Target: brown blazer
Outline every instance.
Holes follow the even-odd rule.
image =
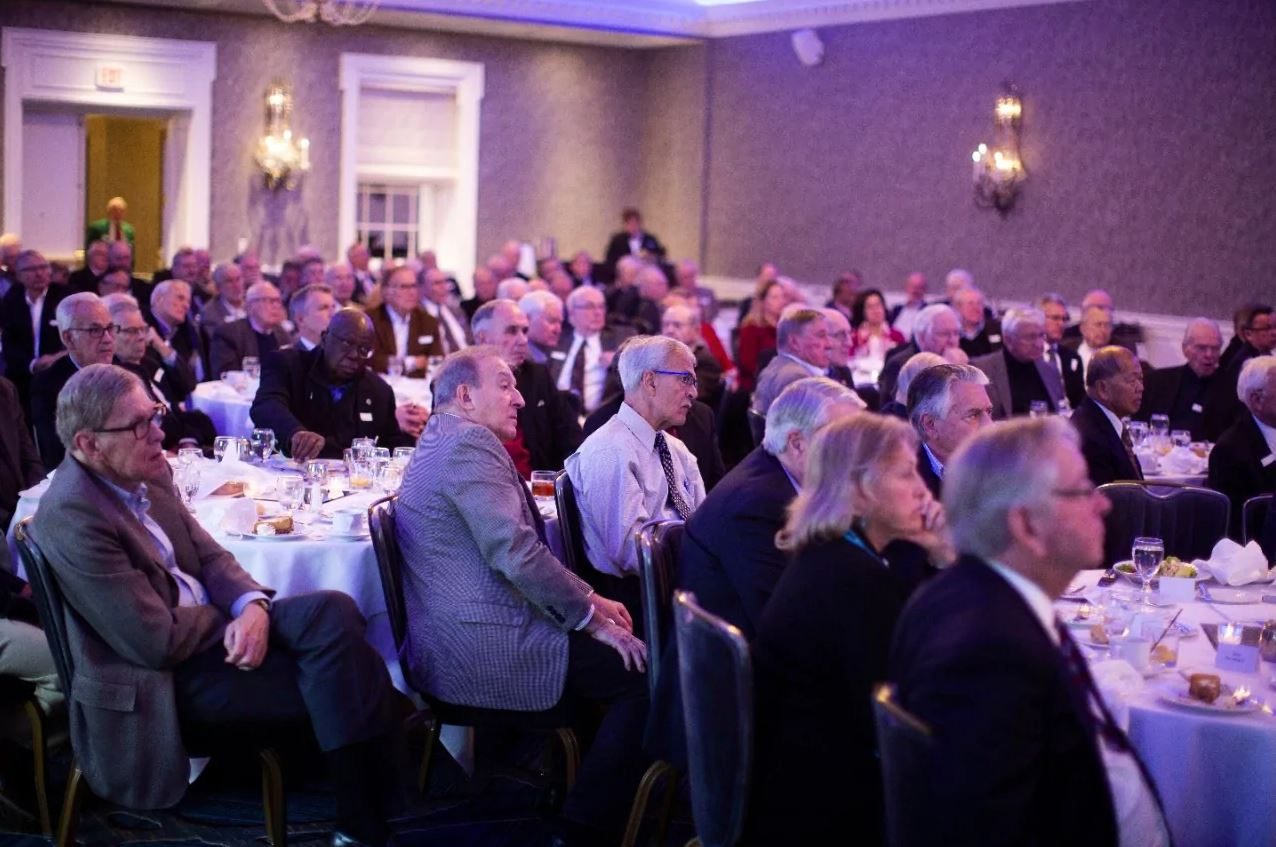
[[[155,541],[117,494],[68,454],[41,500],[35,519],[35,536],[67,601],[66,625],[74,674],[68,705],[73,747],[90,786],[96,795],[133,809],[165,808],[181,800],[188,783],[188,757],[182,743],[172,676],[174,666],[221,641],[234,601],[250,591],[274,592],[257,584],[193,519],[169,484],[148,484],[149,513],[171,540],[179,568],[199,579],[209,594],[209,605],[179,607],[176,582],[161,562]]]
[[[412,310],[409,321],[407,356],[444,356],[444,350],[438,321],[417,305]],[[389,306],[383,303],[366,311],[372,321],[375,334],[374,351],[369,365],[376,372],[382,374],[386,372],[387,360],[397,353],[393,326],[388,311]],[[426,376],[423,370],[405,371],[405,376],[418,377]]]

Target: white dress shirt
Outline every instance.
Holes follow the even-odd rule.
[[[625,401],[616,414],[583,442],[577,452],[568,457],[564,466],[575,489],[580,511],[587,558],[597,570],[619,577],[638,571],[637,531],[652,520],[681,519],[670,502],[668,482],[655,446],[656,431]],[[679,439],[666,433],[665,439],[671,454],[675,477],[688,508],[694,511],[705,498],[705,490],[696,459]]]
[[[914,323],[918,313],[927,304],[923,301],[919,303],[908,303],[904,304],[892,325],[907,341],[912,339]]]
[[[1135,759],[1127,751],[1110,748],[1100,734],[1098,745],[1107,775],[1117,822],[1121,847],[1167,847],[1169,840],[1167,829],[1154,795],[1146,783]],[[1056,618],[1051,600],[1041,587],[1017,572],[997,562],[990,561],[989,565],[1015,590],[1038,620],[1053,645],[1060,646],[1055,624]],[[1098,721],[1102,711],[1091,701],[1090,706]]]
[[[395,340],[396,356],[400,358],[407,358],[408,350],[410,326],[410,315],[400,315],[393,307],[387,306],[386,311],[391,323]]]
[[[1082,366],[1082,371],[1083,379],[1088,368],[1089,361],[1095,352],[1095,349],[1090,347],[1084,340],[1078,347],[1076,352],[1081,360]]]
[[[464,349],[467,345],[464,327],[459,323],[451,309],[445,307],[431,300],[426,300],[423,305],[427,312],[437,319],[446,329],[444,340],[449,346],[448,353],[454,352],[459,349]],[[451,348],[453,339],[458,346]]]
[[[46,293],[41,295],[38,299],[33,302],[28,297],[26,300],[29,309],[33,332],[34,343],[33,348],[35,357],[41,356],[41,321],[44,303],[47,296],[47,290]]]
[[[595,410],[601,403],[606,377],[606,368],[602,364],[602,351],[600,333],[585,337],[578,333],[574,337],[560,372],[557,387],[563,391],[571,391],[573,387],[572,380],[575,364],[575,360],[578,355],[585,355],[582,404],[587,414]]]

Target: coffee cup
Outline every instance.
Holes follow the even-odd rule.
[[[1112,642],[1114,658],[1122,659],[1131,665],[1137,672],[1144,673],[1149,669],[1151,640],[1145,637],[1127,636]]]
[[[364,516],[362,512],[350,510],[336,511],[332,516],[332,523],[334,531],[340,534],[357,534],[362,532]]]

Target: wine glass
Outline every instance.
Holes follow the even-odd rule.
[[[1147,422],[1131,420],[1127,426],[1130,436],[1133,450],[1137,451],[1141,449],[1149,434],[1149,428]]]
[[[392,456],[392,461],[405,469],[409,463],[415,449],[411,447],[395,447]]]
[[[242,360],[242,368],[249,380],[256,381],[260,380],[261,368],[259,357],[253,357],[245,356]]]
[[[1178,448],[1188,448],[1192,441],[1192,436],[1190,431],[1184,430],[1173,430],[1170,435],[1173,447]]]
[[[1030,402],[1029,411],[1030,418],[1043,418],[1049,416],[1049,406],[1047,402],[1038,400]]]
[[[233,436],[216,436],[214,442],[214,457],[217,462],[223,461],[228,452],[232,449],[232,444],[239,440]]]
[[[178,450],[178,464],[183,467],[198,463],[203,456],[203,452],[201,448],[197,447],[183,447]]]
[[[392,356],[387,359],[386,373],[387,377],[394,379],[402,376],[404,369],[404,361],[402,357]]]
[[[380,488],[387,494],[395,494],[402,485],[403,477],[403,468],[399,465],[393,462],[389,462],[382,466],[378,472],[377,481]]]
[[[1142,582],[1142,603],[1149,608],[1155,606],[1151,601],[1151,582],[1164,558],[1164,544],[1162,539],[1154,537],[1139,537],[1134,539],[1132,547],[1132,558],[1134,566]]]
[[[191,463],[180,467],[176,475],[176,482],[182,502],[190,511],[194,512],[193,499],[198,492],[200,483],[200,468],[197,464]]]
[[[268,428],[258,428],[252,430],[250,442],[253,455],[263,464],[268,460],[275,450],[276,438],[274,431]]]
[[[287,512],[292,513],[301,505],[304,493],[304,478],[293,474],[289,474],[279,478],[276,482],[276,491],[280,504]]]

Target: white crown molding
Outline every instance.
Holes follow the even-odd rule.
[[[1071,2],[1088,2],[1092,0],[837,0],[757,0],[756,2],[708,6],[698,34],[708,38],[720,38],[761,33],[973,12]]]

